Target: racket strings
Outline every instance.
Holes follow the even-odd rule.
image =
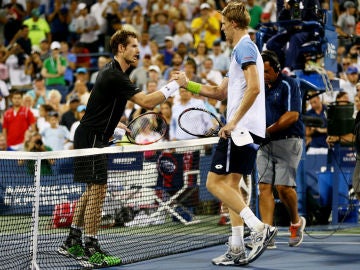
[[[189,133],[198,136],[205,136],[207,137],[216,135],[220,129],[220,125],[216,119],[211,115],[206,112],[201,111],[197,110],[190,110],[184,113],[183,113],[179,120],[179,125]]]
[[[167,130],[167,125],[164,119],[160,115],[153,113],[155,114],[147,114],[139,117],[132,122],[128,127],[131,131],[130,133],[127,133],[127,136],[130,141],[139,144],[149,144],[157,141],[161,139],[165,134]]]

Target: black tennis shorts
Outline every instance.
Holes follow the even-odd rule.
[[[108,156],[105,154],[100,154],[96,155],[74,157],[74,180],[75,182],[99,184],[106,184],[107,182],[108,160]],[[102,136],[98,134],[94,131],[87,127],[85,127],[80,124],[76,130],[74,137],[74,149],[97,148],[102,148],[108,145],[103,141]]]

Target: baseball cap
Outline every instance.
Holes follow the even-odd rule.
[[[80,98],[76,95],[72,95],[69,100],[70,103],[75,102],[80,102]]]
[[[349,66],[346,71],[346,74],[353,74],[358,73],[358,71],[357,67],[353,66]]]
[[[57,111],[51,110],[53,111],[48,112],[48,116],[52,116],[59,117],[59,113]]]
[[[50,46],[51,51],[52,50],[56,49],[60,49],[61,47],[60,43],[57,41],[53,41]]]
[[[150,70],[155,71],[158,73],[161,73],[160,68],[156,65],[152,65],[149,67],[149,71],[152,71]]]
[[[347,8],[354,8],[355,7],[355,3],[351,1],[347,1],[344,3],[344,7]]]
[[[210,9],[210,5],[207,3],[202,3],[200,6],[200,10],[206,9]]]
[[[34,8],[33,10],[32,8],[31,15],[35,17],[39,17],[40,15],[40,10],[38,8]]]
[[[35,76],[34,80],[36,81],[40,81],[44,79],[42,75],[39,73],[38,72]]]
[[[84,3],[79,3],[78,6],[78,10],[82,10],[86,8],[86,4]]]
[[[76,73],[87,73],[87,69],[83,67],[78,68],[76,69]]]
[[[77,108],[77,112],[87,111],[86,110],[86,105],[79,105]]]
[[[174,38],[171,36],[166,36],[165,39],[165,41],[174,41]]]
[[[220,46],[221,44],[221,40],[218,39],[213,42],[213,46]]]

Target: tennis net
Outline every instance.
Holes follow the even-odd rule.
[[[45,152],[1,152],[0,159],[0,229],[1,269],[80,269],[77,260],[58,255],[57,250],[68,234],[76,202],[85,190],[85,185],[74,181],[74,160],[105,154],[107,159],[108,187],[102,214],[102,222],[98,237],[101,247],[111,254],[121,257],[124,264],[216,245],[226,241],[230,229],[226,226],[219,226],[219,203],[205,188],[206,179],[217,138],[209,138],[172,142],[161,142],[146,146],[126,145],[97,149]],[[253,198],[252,206],[256,205]]]

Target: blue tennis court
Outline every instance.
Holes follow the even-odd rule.
[[[360,234],[346,234],[340,231],[331,236],[331,231],[316,232],[305,235],[304,241],[300,247],[290,248],[287,243],[288,235],[285,228],[280,228],[276,241],[277,249],[273,250],[267,250],[259,259],[243,268],[250,269],[287,270],[292,269],[346,269],[351,270],[359,269],[360,257]],[[224,253],[226,246],[222,245],[212,247],[150,260],[106,269],[118,270],[123,269],[130,270],[155,270],[166,269],[183,270],[188,269],[205,270],[224,268],[220,266],[211,265],[211,259]],[[238,267],[228,267],[226,269],[240,268]]]

